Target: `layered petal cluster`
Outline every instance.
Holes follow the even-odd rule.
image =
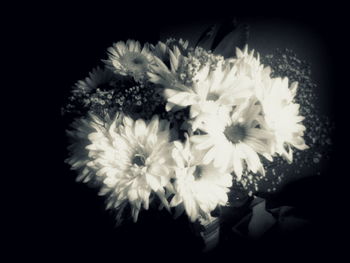
[[[85,148],[92,143],[91,142],[88,136],[92,133],[98,131],[102,133],[106,133],[109,129],[113,125],[117,126],[120,121],[120,117],[116,116],[114,123],[109,116],[105,116],[105,120],[93,114],[90,114],[89,116],[77,119],[71,124],[71,129],[66,131],[71,141],[71,143],[68,148],[70,153],[70,157],[66,159],[66,162],[71,165],[71,169],[76,170],[80,173],[76,179],[85,183],[89,182],[100,181],[101,183],[101,178],[95,177],[94,169],[89,165],[94,158],[94,156],[90,154],[88,149]],[[109,123],[109,127],[104,126]]]
[[[257,91],[256,93],[260,100],[265,123],[265,127],[273,132],[274,136],[274,142],[272,151],[278,153],[291,163],[293,159],[293,153],[291,146],[301,150],[309,149],[303,138],[306,127],[301,123],[304,117],[299,115],[299,111],[300,105],[294,102],[294,98],[296,94],[298,83],[294,82],[289,86],[287,77],[283,79],[279,78],[276,78],[265,81],[265,85],[261,87],[257,87]]]
[[[150,65],[153,61],[153,55],[150,50],[148,42],[142,48],[140,42],[132,40],[127,40],[127,42],[120,41],[114,44],[112,47],[108,48],[109,59],[105,61],[107,65],[115,71],[118,74],[126,76],[132,76],[135,80],[139,81],[145,78],[147,72]]]
[[[175,110],[186,107],[190,108],[190,121],[191,126],[190,139],[197,149],[207,151],[202,161],[208,166],[212,161],[214,166],[222,171],[234,172],[239,180],[244,170],[264,174],[264,170],[261,158],[265,158],[271,161],[274,155],[278,154],[292,162],[292,147],[302,150],[307,148],[302,137],[305,129],[301,122],[304,118],[298,113],[299,105],[293,102],[297,87],[294,82],[289,89],[287,79],[271,78],[271,69],[260,63],[259,55],[254,56],[254,50],[249,52],[247,46],[242,50],[236,48],[236,57],[224,60],[217,57],[217,60],[209,59],[211,55],[196,50],[185,57],[177,47],[170,51],[170,62],[168,66],[159,59],[156,60],[156,66],[152,66],[149,75],[151,81],[164,87],[164,94],[167,100],[167,110]],[[197,57],[200,67],[193,63],[193,57]],[[202,54],[199,56],[189,56],[197,53]],[[196,130],[200,131],[198,136]]]
[[[169,206],[165,197],[165,192],[164,187],[169,183],[172,163],[171,152],[172,145],[169,141],[169,129],[167,121],[159,121],[156,116],[148,123],[140,119],[135,121],[126,116],[121,117],[117,116],[109,121],[95,122],[91,121],[86,124],[86,128],[90,131],[81,133],[84,140],[88,139],[90,143],[84,148],[88,151],[78,156],[74,153],[68,161],[73,168],[82,165],[88,167],[90,176],[92,175],[96,177],[95,179],[103,182],[102,192],[111,194],[109,200],[108,206],[116,208],[127,202],[131,205],[133,219],[136,221],[141,207],[148,210],[150,197],[152,193],[158,196],[165,206]],[[74,134],[77,136],[81,131],[77,130]]]
[[[107,85],[115,79],[115,75],[110,69],[97,67],[92,70],[89,74],[89,76],[82,80],[79,80],[74,87],[72,92],[80,92],[78,93],[84,92],[88,92],[93,91],[102,86],[107,84]]]
[[[97,68],[85,79],[77,83],[75,92],[88,92],[106,84],[113,91],[117,89],[122,92],[109,94],[110,100],[122,105],[128,100],[134,107],[132,97],[141,105],[154,95],[159,103],[152,107],[149,116],[155,115],[150,121],[131,119],[132,111],[127,112],[128,107],[108,107],[103,113],[123,109],[128,116],[117,113],[113,118],[107,114],[99,116],[90,112],[88,117],[76,120],[68,134],[73,139],[70,148],[71,155],[67,160],[73,169],[79,172],[78,181],[97,183],[101,189],[100,193],[108,197],[108,207],[121,210],[130,203],[132,217],[136,222],[141,208],[147,209],[156,196],[166,208],[176,207],[177,211],[185,211],[191,221],[211,219],[211,213],[216,207],[226,205],[232,180],[240,180],[244,172],[265,174],[263,160],[273,161],[273,157],[280,155],[291,163],[293,159],[293,148],[303,150],[308,148],[303,139],[305,127],[302,123],[303,118],[299,113],[299,105],[295,101],[297,83],[289,84],[287,78],[271,78],[271,69],[260,63],[259,55],[255,56],[254,51],[236,49],[236,57],[225,59],[201,48],[190,48],[187,41],[170,39],[164,43],[159,41],[155,46],[146,44],[142,47],[139,42],[131,40],[118,42],[108,49],[109,58],[105,69]],[[160,120],[156,114],[168,120]]]
[[[201,157],[201,153],[195,150],[187,138],[186,143],[174,142],[175,146],[172,152],[172,155],[175,161],[175,179],[174,184],[175,194],[171,201],[170,205],[174,207],[182,205],[184,209],[192,222],[201,218],[206,219],[210,219],[210,214],[218,205],[226,205],[228,199],[227,194],[232,183],[232,176],[227,172],[222,172],[211,164],[207,165],[203,164]]]
[[[252,84],[246,76],[237,76],[237,67],[231,67],[218,56],[216,56],[217,60],[214,62],[208,58],[200,67],[196,67],[196,63],[200,63],[200,58],[194,56],[190,58],[183,56],[178,48],[174,48],[174,52],[170,50],[170,69],[159,59],[156,60],[157,66],[152,66],[153,72],[149,73],[150,81],[165,86],[164,94],[167,99],[167,105],[166,109],[170,110],[177,107],[181,108],[190,106],[190,110],[191,118],[194,118],[203,112],[212,113],[218,113],[222,111],[226,111],[243,100],[249,97],[253,88]],[[195,49],[194,54],[197,54]],[[193,59],[195,58],[199,61]]]
[[[225,120],[216,118],[210,115],[196,120],[195,127],[200,129],[207,134],[201,135],[195,135],[191,136],[191,140],[195,145],[198,150],[206,150],[203,160],[204,165],[211,162],[222,171],[234,172],[238,180],[240,179],[244,168],[254,173],[259,172],[263,174],[264,170],[258,154],[262,155],[271,160],[271,143],[274,135],[268,130],[261,127],[260,118],[261,107],[254,99],[250,99],[245,103],[234,109]]]

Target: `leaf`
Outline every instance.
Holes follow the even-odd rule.
[[[214,50],[219,44],[230,32],[234,31],[237,27],[237,21],[234,17],[234,19],[226,19],[222,21],[219,28],[218,29],[212,44],[211,49],[212,50]]]
[[[205,30],[201,35],[198,40],[195,46],[200,46],[205,49],[212,50],[214,54],[218,54],[224,56],[225,58],[234,56],[235,52],[235,48],[238,47],[241,49],[247,44],[249,34],[249,30],[248,25],[244,24],[239,24],[236,19],[225,19],[220,22],[212,25]]]
[[[232,57],[235,55],[235,51],[236,47],[243,49],[243,48],[247,43],[249,35],[249,29],[248,25],[244,24],[240,24],[236,26],[228,33],[221,39],[219,37],[217,38],[221,40],[220,41],[217,45],[212,47],[214,55],[215,54],[216,54],[224,56],[225,58]]]
[[[204,31],[199,38],[195,46],[195,47],[199,46],[205,49],[210,50],[215,36],[219,28],[219,25],[217,24],[213,24]]]
[[[248,225],[248,236],[254,239],[258,239],[273,226],[275,225],[276,221],[272,214],[267,211],[266,210],[266,201],[264,200],[252,207],[252,217]]]

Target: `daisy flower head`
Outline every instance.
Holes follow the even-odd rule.
[[[231,59],[225,59],[225,63],[236,69],[237,78],[245,78],[245,82],[250,82],[250,86],[254,87],[254,92],[256,92],[256,88],[262,86],[264,82],[270,81],[271,67],[265,67],[260,61],[260,57],[258,52],[256,58],[254,54],[254,49],[249,52],[247,44],[242,51],[236,47],[236,57]]]
[[[258,52],[256,58],[254,55],[254,50],[249,51],[248,46],[246,44],[243,50],[236,48],[236,57],[233,59],[228,59],[227,62],[229,63],[233,63],[237,69],[237,74],[246,76],[253,80],[259,80],[260,76],[263,71],[264,67],[260,62],[260,56]]]
[[[201,75],[196,78],[196,81],[193,85],[193,90],[197,97],[197,102],[191,105],[191,118],[195,118],[202,113],[213,114],[220,114],[220,112],[227,112],[231,111],[232,107],[239,105],[249,99],[252,94],[253,88],[251,81],[244,76],[237,76],[237,69],[235,66],[231,67],[227,66],[223,62],[219,62],[216,67],[209,70],[207,75]]]
[[[168,207],[164,187],[169,183],[172,163],[171,152],[172,145],[169,141],[169,126],[167,122],[159,120],[156,116],[148,123],[140,119],[135,121],[129,117],[120,115],[108,122],[91,123],[89,128],[95,130],[86,136],[90,142],[85,148],[87,152],[82,160],[75,161],[77,164],[86,165],[91,173],[92,170],[95,179],[103,183],[100,193],[103,195],[109,195],[107,207],[118,209],[128,203],[130,204],[133,218],[136,223],[141,207],[148,210],[151,194],[159,197],[165,207]],[[73,155],[70,162],[72,165],[75,157]]]
[[[151,49],[154,55],[160,59],[168,66],[170,65],[170,56],[169,51],[174,49],[174,47],[180,48],[179,49],[182,54],[185,54],[188,48],[189,42],[184,40],[180,38],[181,39],[168,38],[165,43],[161,41],[158,42],[155,46],[151,45]]]
[[[93,108],[94,109],[99,106],[103,106],[106,102],[103,98],[107,96],[112,96],[114,91],[117,87],[117,76],[110,69],[106,68],[95,67],[89,74],[87,78],[77,81],[71,91],[71,95],[68,97],[68,101],[63,109],[63,113],[78,113],[80,116],[84,113]]]
[[[203,165],[200,156],[202,155],[195,150],[187,138],[185,145],[177,141],[173,143],[175,144],[172,154],[175,161],[175,175],[174,186],[175,194],[172,199],[170,205],[174,207],[182,206],[185,211],[192,222],[202,218],[209,219],[211,215],[210,214],[218,205],[226,205],[228,199],[227,194],[232,183],[232,176],[226,172],[222,172],[212,165]]]
[[[168,207],[164,187],[169,183],[170,177],[172,160],[170,154],[172,146],[169,142],[170,131],[168,122],[160,120],[156,116],[148,123],[140,119],[135,121],[129,117],[125,116],[119,128],[119,132],[114,136],[110,144],[114,146],[113,150],[100,155],[95,161],[101,167],[98,172],[102,175],[106,175],[105,183],[108,187],[113,189],[116,198],[113,200],[115,208],[125,201],[129,202],[131,206],[133,218],[136,222],[141,206],[147,210],[149,206],[150,195],[153,193],[157,195],[166,207]],[[93,144],[91,149],[99,151],[103,149],[96,148]]]
[[[180,48],[182,52],[186,51],[189,47],[189,42],[186,40],[181,39],[183,38],[178,39],[172,38],[168,38],[165,43],[167,43],[165,44],[171,48],[174,48],[172,47],[176,46]]]
[[[90,72],[88,77],[87,77],[83,80],[79,80],[75,85],[72,92],[75,93],[88,93],[96,90],[97,89],[106,89],[115,88],[115,75],[110,69],[105,67],[103,68],[99,67],[96,67]]]
[[[214,118],[210,115],[201,119],[201,128],[205,134],[191,136],[191,140],[195,145],[198,150],[207,150],[203,160],[204,165],[212,162],[217,167],[223,171],[234,172],[238,180],[240,180],[243,170],[246,169],[255,173],[259,172],[264,175],[264,169],[260,159],[259,154],[271,160],[270,144],[273,137],[271,132],[263,128],[261,124],[261,107],[253,97],[241,105],[234,108],[227,118],[223,119]]]
[[[164,86],[164,94],[167,99],[167,103],[166,108],[168,111],[178,107],[182,108],[191,106],[191,118],[195,117],[203,111],[210,112],[220,111],[222,107],[230,107],[236,103],[250,96],[251,90],[250,84],[246,78],[236,78],[236,70],[238,69],[226,66],[222,57],[209,53],[198,47],[191,52],[187,56],[183,56],[180,52],[180,50],[175,48],[174,52],[170,51],[170,70],[162,61],[158,60],[158,67],[153,67],[153,73],[149,73],[151,81]]]
[[[149,66],[153,61],[153,55],[149,49],[149,45],[147,42],[142,48],[140,42],[132,40],[127,40],[127,42],[120,41],[116,43],[111,47],[108,50],[109,59],[105,61],[108,66],[113,69],[115,73],[125,76],[132,76],[136,81],[140,81],[144,79]]]
[[[294,103],[294,98],[297,92],[298,82],[293,82],[289,88],[288,78],[276,78],[271,80],[257,90],[257,95],[260,97],[266,128],[272,131],[274,135],[273,151],[284,157],[288,162],[292,162],[293,158],[293,153],[291,146],[301,150],[309,149],[303,138],[305,127],[301,122],[305,118],[299,115],[300,104]]]
[[[87,149],[90,144],[91,146],[90,134],[100,135],[100,138],[108,137],[110,133],[117,129],[121,121],[120,115],[116,115],[112,119],[108,114],[103,118],[92,113],[87,116],[89,117],[84,117],[76,119],[71,125],[72,129],[66,131],[68,136],[72,142],[68,148],[70,155],[65,161],[70,164],[72,170],[77,170],[79,174],[76,180],[86,183],[91,181],[95,181],[101,179],[101,178],[95,176],[95,172],[98,167],[93,165],[95,155],[88,149]]]

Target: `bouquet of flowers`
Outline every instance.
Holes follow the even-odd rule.
[[[130,216],[135,223],[141,215],[140,211],[155,207],[167,210],[177,216],[185,213],[191,222],[198,222],[205,226],[216,220],[214,211],[229,204],[229,193],[233,191],[232,185],[240,182],[244,185],[253,178],[264,178],[267,166],[282,158],[290,164],[293,160],[293,151],[308,149],[304,139],[305,128],[299,105],[295,99],[298,92],[298,83],[290,81],[287,77],[273,76],[271,68],[262,64],[259,56],[246,46],[242,49],[236,47],[235,56],[226,57],[200,47],[192,47],[184,40],[169,39],[156,45],[130,40],[118,42],[108,49],[108,59],[104,60],[104,66],[95,68],[84,80],[78,81],[73,88],[64,112],[75,117],[68,134],[72,142],[69,147],[70,155],[66,161],[79,175],[76,180],[94,185],[100,189],[99,194],[106,196],[107,208],[115,210],[117,223]]]

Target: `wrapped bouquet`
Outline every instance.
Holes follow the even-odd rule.
[[[299,104],[295,99],[298,92],[298,83],[281,76],[273,76],[271,68],[261,63],[259,55],[246,46],[242,49],[236,47],[235,56],[226,57],[200,47],[190,47],[188,41],[169,39],[154,45],[131,40],[117,42],[108,49],[108,59],[104,60],[104,66],[95,68],[86,79],[78,81],[73,88],[64,112],[75,118],[67,134],[71,137],[70,155],[66,162],[79,173],[77,180],[99,187],[99,194],[106,196],[107,208],[115,211],[117,223],[130,216],[135,223],[142,215],[141,211],[156,207],[167,210],[176,217],[185,213],[191,222],[198,222],[204,226],[217,221],[214,211],[229,204],[229,194],[234,190],[233,183],[255,181],[251,178],[264,178],[267,166],[282,158],[289,163],[293,162],[293,151],[308,149],[304,139],[305,128]]]

